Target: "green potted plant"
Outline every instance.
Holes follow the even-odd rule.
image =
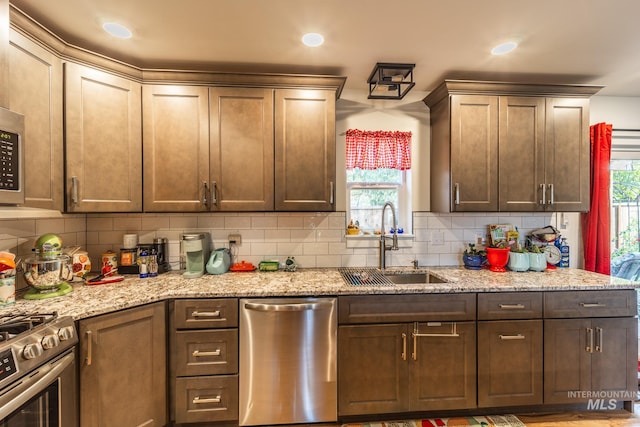
[[[509,258],[510,248],[506,242],[507,241],[497,243],[486,248],[487,256],[487,260],[490,266],[488,270],[495,272],[506,272],[506,266]]]
[[[508,267],[511,271],[524,272],[528,271],[530,266],[529,261],[529,255],[527,250],[519,245],[516,247],[512,247],[509,256]]]
[[[477,248],[475,244],[469,243],[467,248],[463,251],[463,261],[465,268],[473,270],[480,270],[486,258],[486,253],[484,249]]]
[[[546,254],[536,245],[532,245],[529,250],[529,270],[540,272],[544,271],[547,266],[547,261]]]

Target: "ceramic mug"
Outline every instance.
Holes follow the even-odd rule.
[[[511,252],[509,258],[508,264],[508,268],[513,271],[522,272],[529,271],[530,265],[528,253],[515,252]]]
[[[545,270],[547,265],[546,254],[542,253],[529,253],[529,265],[530,263],[529,270],[536,271],[540,272]]]

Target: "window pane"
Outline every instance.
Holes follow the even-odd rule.
[[[388,183],[398,184],[402,184],[402,171],[394,169],[387,169],[365,170],[354,168],[356,169],[347,170],[347,183],[381,183],[390,184]]]
[[[350,188],[350,220],[358,221],[361,229],[365,231],[376,231],[381,229],[381,220],[382,208],[386,202],[391,201],[396,208],[396,215],[398,215],[397,211],[399,206],[398,188]],[[392,216],[388,211],[385,217],[385,230],[388,231],[392,226]]]

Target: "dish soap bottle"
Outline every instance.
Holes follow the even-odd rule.
[[[567,238],[562,238],[559,247],[561,253],[561,257],[560,261],[559,266],[564,268],[568,268],[570,264],[570,248],[567,242]]]

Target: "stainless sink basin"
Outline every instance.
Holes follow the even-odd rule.
[[[348,284],[353,285],[380,286],[392,286],[395,284],[401,285],[439,283],[446,283],[446,280],[441,279],[427,272],[411,272],[385,271],[375,268],[346,268],[339,268],[343,278]]]
[[[428,273],[384,273],[384,276],[394,284],[406,284],[441,283],[446,283],[446,281]]]

